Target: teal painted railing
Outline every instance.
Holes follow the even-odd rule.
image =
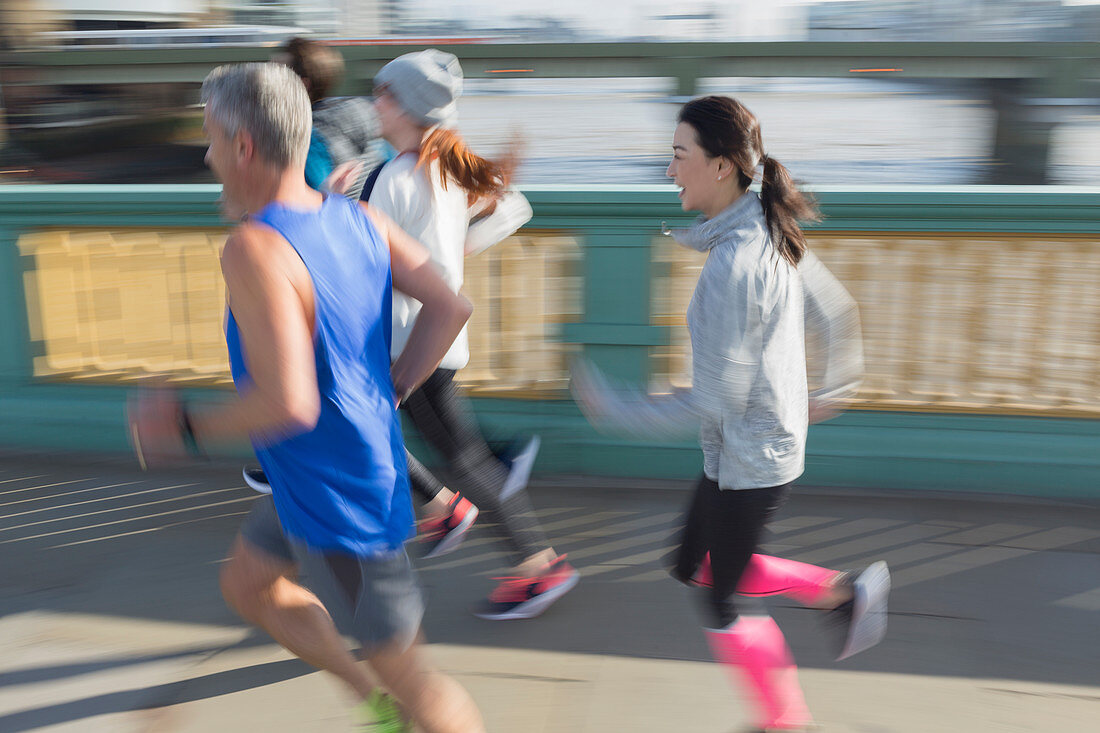
[[[1100,421],[1091,418],[1097,403],[1055,402],[1028,410],[1026,401],[987,403],[932,402],[904,410],[880,395],[864,400],[860,408],[811,429],[805,484],[994,491],[1096,496],[1100,482]],[[50,228],[125,230],[209,229],[222,226],[214,207],[219,189],[211,186],[0,186],[0,446],[113,452],[127,450],[124,414],[128,386],[35,377],[34,360],[42,346],[33,340],[26,288],[35,261],[17,247],[21,235]],[[656,323],[655,286],[664,272],[658,254],[662,221],[673,227],[688,223],[671,187],[531,187],[526,190],[536,214],[527,230],[565,232],[580,242],[583,308],[576,321],[563,324],[557,335],[620,379],[643,383],[658,372],[654,352],[669,347],[673,329]],[[835,271],[850,273],[867,242],[888,242],[875,254],[881,264],[895,251],[918,262],[926,248],[950,247],[962,257],[971,241],[992,248],[1002,241],[1027,245],[1029,254],[1063,251],[1068,241],[1085,266],[1095,268],[1100,250],[1100,188],[947,188],[916,187],[886,190],[816,189],[826,219],[811,232],[827,253],[839,249],[847,258]],[[538,431],[545,441],[536,471],[689,479],[699,471],[700,453],[692,444],[630,442],[597,435],[589,428],[566,393],[558,389],[531,399],[475,397],[475,406],[489,436]],[[1100,332],[1100,287],[1096,279],[1090,297],[1076,298],[1076,310],[1093,342],[1069,345],[1092,348]],[[903,334],[919,321],[925,302],[914,293],[892,331]],[[865,315],[869,354],[894,322]],[[221,389],[192,389],[197,399],[221,397]],[[875,284],[875,274],[863,272],[859,288]],[[1049,277],[1050,266],[1036,265],[1034,277]],[[1036,381],[1037,366],[1018,379]],[[903,250],[913,241],[925,249]],[[1049,344],[1043,353],[1062,354]]]

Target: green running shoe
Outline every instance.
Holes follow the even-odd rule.
[[[390,695],[375,688],[366,700],[359,704],[356,709],[357,725],[355,730],[361,733],[413,733],[414,729],[411,724],[405,721],[394,699]]]

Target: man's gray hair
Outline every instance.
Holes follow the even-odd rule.
[[[273,165],[284,168],[303,163],[307,154],[312,124],[312,113],[308,94],[300,78],[287,66],[274,63],[245,63],[219,66],[208,74],[202,85],[202,102],[208,107],[210,115],[231,139],[242,129],[248,132],[259,156]]]

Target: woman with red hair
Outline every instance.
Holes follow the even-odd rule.
[[[375,104],[383,136],[399,154],[383,167],[370,193],[369,201],[425,246],[454,292],[463,286],[463,259],[505,238],[529,220],[532,211],[524,196],[508,187],[517,160],[514,154],[495,162],[472,153],[454,126],[464,75],[455,55],[431,49],[401,56],[384,66],[375,77]],[[465,327],[435,371],[423,385],[402,399],[402,406],[426,441],[444,458],[460,489],[487,516],[515,561],[514,567],[475,613],[487,619],[528,618],[539,614],[576,584],[580,574],[548,543],[525,492],[526,478],[538,447],[537,438],[532,440],[509,467],[490,451],[453,377],[470,360]],[[427,507],[443,518],[431,521],[429,532],[442,537],[450,527],[444,524],[465,499],[448,491],[412,459],[409,473],[416,491],[431,499]],[[420,304],[395,293],[393,305],[392,354],[398,355],[416,324]]]

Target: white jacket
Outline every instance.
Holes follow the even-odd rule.
[[[437,162],[416,169],[416,154],[406,153],[387,163],[380,173],[370,196],[370,204],[377,207],[428,249],[432,260],[441,270],[444,279],[454,292],[459,292],[463,283],[464,256],[479,252],[511,235],[531,218],[532,211],[526,199],[518,191],[508,190],[491,215],[471,221],[472,213],[467,204],[467,193],[454,183],[444,189],[440,182]],[[405,346],[421,307],[418,301],[396,291],[393,295],[391,358],[396,359]],[[465,325],[441,363],[440,368],[455,370],[465,367],[469,360],[468,336]]]
[[[807,252],[796,269],[780,256],[770,240],[759,196],[750,191],[710,220],[701,217],[692,228],[672,233],[681,245],[708,253],[687,314],[692,346],[693,386],[667,395],[648,395],[635,390],[610,389],[605,379],[591,368],[580,368],[575,375],[575,394],[596,426],[628,426],[633,434],[676,433],[697,425],[704,456],[704,473],[724,489],[766,488],[790,482],[803,473],[807,427],[808,395],[805,343],[806,325],[822,335],[827,349],[822,388],[811,397],[824,403],[853,395],[862,377],[863,362],[857,305],[813,253]]]

